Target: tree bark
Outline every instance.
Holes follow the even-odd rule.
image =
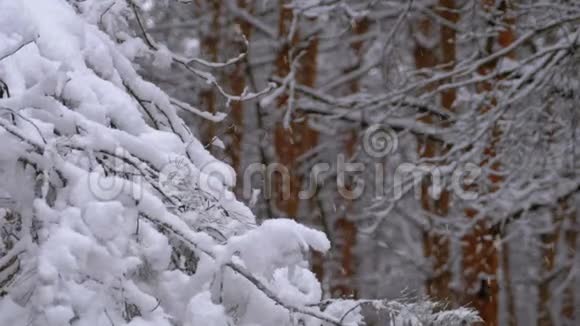
[[[200,48],[203,56],[206,56],[207,60],[216,62],[219,61],[220,42],[221,30],[221,24],[220,19],[221,15],[222,3],[221,1],[209,0],[206,4],[207,8],[211,13],[211,17],[210,27],[206,34],[201,36]],[[217,104],[217,100],[215,90],[211,87],[203,85],[205,88],[201,90],[199,95],[201,104],[201,107],[208,109],[206,110],[212,114],[216,112]],[[202,143],[210,144],[217,135],[215,123],[208,122],[201,132]]]
[[[463,278],[466,290],[466,294],[463,300],[465,304],[470,304],[479,311],[481,317],[486,325],[491,326],[499,325],[498,307],[499,291],[498,279],[499,253],[495,243],[499,235],[485,216],[475,223],[473,230],[463,238]],[[497,125],[492,128],[489,142],[483,153],[482,167],[488,167],[490,172],[487,179],[490,193],[497,191],[503,181],[501,174],[501,163],[497,158],[497,149],[502,136],[502,130]],[[504,48],[512,44],[515,39],[513,28],[514,19],[509,12],[508,3],[502,0],[497,7],[494,0],[482,0],[483,11],[499,10],[505,28],[500,31],[497,37],[488,37],[485,56],[491,54],[495,43]],[[488,75],[496,69],[499,59],[481,66],[478,70],[479,75]],[[486,81],[478,84],[477,90],[484,95],[493,92],[495,81]],[[480,108],[480,112],[484,114],[493,108],[497,101],[494,97],[490,97],[489,104]],[[472,219],[478,216],[479,212],[472,208],[467,208],[465,212],[466,216]],[[505,57],[510,58],[515,54],[511,53]]]
[[[330,289],[334,297],[344,297],[355,298],[357,295],[357,288],[354,278],[356,274],[356,257],[355,250],[358,231],[357,225],[349,217],[353,212],[353,201],[346,198],[342,198],[346,202],[345,215],[339,218],[335,224],[336,237],[340,242],[337,249],[340,269],[339,274],[333,281],[333,287]],[[358,138],[355,130],[350,130],[344,145],[347,159],[354,155]],[[355,21],[352,30],[353,34],[360,36],[366,34],[369,29],[369,21],[366,17]],[[350,45],[357,62],[352,70],[357,69],[360,65],[364,54],[363,49],[364,41],[356,41]],[[349,83],[349,91],[354,94],[360,91],[360,79],[355,79]]]
[[[243,188],[241,177],[243,174],[241,170],[242,150],[244,127],[244,102],[240,101],[235,101],[231,103],[230,121],[232,126],[228,129],[228,133],[231,140],[230,146],[228,146],[227,151],[231,160],[232,167],[237,173],[237,190]],[[246,87],[246,79],[247,57],[246,59],[237,63],[230,74],[229,79],[231,83],[232,93],[236,95],[241,95]],[[240,31],[249,41],[253,27],[244,19],[236,18],[235,23],[240,27]],[[235,51],[247,51],[246,46],[241,38],[236,43]],[[238,7],[246,10],[247,4],[247,0],[237,0]]]
[[[275,190],[273,195],[275,205],[280,213],[292,218],[298,218],[300,204],[299,193],[301,188],[303,177],[299,174],[297,160],[301,156],[314,147],[318,141],[318,133],[308,126],[308,117],[302,114],[300,110],[293,110],[289,129],[286,129],[281,121],[276,122],[274,137],[274,146],[278,162],[284,166],[289,174],[289,186],[284,184],[285,180],[279,175],[273,175]],[[315,36],[306,45],[305,52],[300,61],[298,71],[296,75],[296,83],[313,88],[316,81],[317,71],[318,40]],[[286,77],[290,71],[293,58],[297,55],[296,48],[298,44],[300,30],[295,30],[292,40],[283,43],[275,62],[275,73],[282,78]],[[291,22],[293,18],[292,8],[285,7],[285,1],[279,0],[280,11],[278,24],[279,40],[287,39]],[[284,94],[277,99],[277,110],[282,111],[287,109],[288,95]]]
[[[553,229],[541,235],[542,270],[540,283],[538,287],[539,296],[538,307],[538,326],[550,326],[558,324],[553,318],[553,312],[551,308],[552,300],[552,293],[559,283],[563,282],[566,277],[572,272],[571,266],[565,266],[561,268],[557,263],[557,254],[558,250],[564,250],[565,264],[571,264],[575,258],[575,252],[577,241],[577,232],[575,229],[577,211],[569,205],[569,200],[573,201],[575,198],[566,198],[559,201],[557,206],[552,213],[552,221]],[[574,320],[575,306],[574,287],[576,280],[574,276],[569,281],[569,285],[564,288],[561,310],[558,315],[570,320]]]
[[[416,31],[426,38],[435,37],[434,30],[439,30],[439,43],[436,48],[429,48],[417,41],[414,52],[416,69],[433,68],[440,63],[445,70],[451,70],[455,67],[456,57],[456,34],[454,28],[444,25],[438,26],[433,23],[430,18],[425,17],[420,19]],[[430,231],[424,231],[423,238],[424,256],[431,261],[432,275],[426,280],[426,290],[429,297],[444,301],[452,301],[452,294],[450,290],[451,273],[448,265],[450,257],[450,246],[449,239]],[[431,180],[424,180],[421,186],[421,206],[425,212],[442,217],[448,214],[450,202],[450,194],[447,189],[443,189],[439,197],[435,199],[431,198],[428,190],[431,185]],[[445,154],[447,146],[439,141],[425,137],[418,140],[418,153],[421,158],[432,158]],[[452,23],[457,23],[459,17],[453,0],[440,0],[436,11],[438,15]],[[450,89],[441,93],[440,100],[443,107],[448,110],[452,111],[456,95],[456,89]],[[437,117],[428,113],[420,117],[420,121],[428,124],[445,123],[444,121],[437,121]],[[436,85],[428,85],[426,91],[432,91]]]

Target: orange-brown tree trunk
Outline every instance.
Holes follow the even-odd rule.
[[[275,128],[274,139],[274,145],[278,160],[286,169],[289,174],[289,179],[276,174],[273,177],[275,187],[274,200],[278,212],[297,219],[301,202],[299,196],[303,179],[298,170],[297,159],[308,151],[315,147],[318,141],[318,133],[308,126],[308,117],[304,115],[298,110],[294,110],[292,118],[298,118],[290,122],[290,129],[286,129],[282,122],[278,121]],[[318,38],[313,38],[309,42],[301,59],[296,77],[296,83],[310,87],[315,85],[317,73]],[[283,45],[276,59],[276,74],[283,79],[290,73],[293,57],[298,54],[293,52],[299,40],[299,30],[295,30],[293,39]],[[287,39],[291,22],[293,18],[292,9],[284,7],[284,0],[279,0],[280,14],[278,23],[279,39]],[[324,269],[322,256],[315,252],[312,257],[312,270],[321,282],[324,277]],[[284,95],[279,98],[277,105],[279,110],[287,109],[288,96]],[[289,181],[289,185],[282,184]],[[284,194],[285,190],[290,193]]]
[[[414,52],[415,64],[417,69],[432,68],[440,63],[445,70],[451,70],[455,67],[456,57],[456,34],[454,28],[444,25],[437,27],[431,19],[425,17],[420,19],[416,31],[426,38],[440,38],[439,43],[436,48],[427,48],[424,44],[416,43]],[[451,280],[451,273],[448,266],[450,257],[450,244],[447,238],[427,230],[423,235],[424,256],[431,261],[432,273],[427,280],[426,285],[427,294],[431,297],[440,300],[448,301],[452,299],[449,285]],[[425,180],[421,186],[421,207],[427,213],[443,217],[448,214],[450,202],[450,192],[443,188],[439,198],[435,199],[430,196],[428,190],[431,184],[431,180]],[[418,153],[421,158],[432,158],[444,154],[446,150],[445,144],[430,138],[426,137],[418,140]],[[439,0],[437,14],[451,23],[457,23],[459,16],[456,11],[454,0]],[[456,96],[456,90],[450,89],[441,93],[441,105],[448,110],[453,110],[453,106]],[[427,112],[419,120],[427,124],[436,123],[437,118]],[[436,85],[428,85],[426,91],[432,91]],[[434,34],[438,29],[439,35]]]
[[[336,245],[338,253],[337,257],[339,261],[339,274],[333,280],[331,290],[333,297],[344,297],[355,298],[357,295],[357,289],[354,278],[356,274],[356,259],[355,250],[358,231],[356,224],[347,216],[353,212],[353,203],[350,199],[344,198],[340,198],[346,202],[345,207],[346,215],[338,219],[334,225]],[[355,130],[351,130],[348,135],[345,144],[345,153],[348,159],[354,154],[357,142],[357,135]],[[353,34],[361,36],[368,32],[369,28],[369,21],[366,17],[355,22],[353,29]],[[357,41],[352,43],[351,48],[358,61],[358,65],[362,62],[363,50],[363,41]],[[350,90],[353,94],[358,92],[360,88],[360,80],[356,79],[349,83]],[[353,67],[354,70],[359,67]]]
[[[233,169],[237,172],[237,189],[242,189],[241,178],[243,174],[241,170],[242,149],[244,126],[244,103],[240,101],[233,101],[231,105],[230,120],[232,125],[228,132],[230,137],[231,143],[227,150],[230,158]],[[247,59],[236,64],[229,77],[231,84],[232,93],[236,95],[241,95],[246,87],[246,75]],[[244,19],[237,18],[235,21],[240,27],[240,31],[248,40],[251,36],[252,26]],[[242,39],[238,39],[236,43],[235,51],[247,51],[246,46]],[[247,0],[237,0],[238,7],[243,8],[247,7]]]
[[[210,27],[206,34],[201,37],[200,47],[203,56],[207,58],[207,60],[217,62],[219,58],[221,23],[220,21],[222,2],[218,0],[209,0],[206,4],[207,10],[210,10],[212,19],[211,17]],[[216,113],[217,101],[215,90],[211,87],[204,85],[205,89],[200,92],[200,103],[203,108],[212,113]],[[201,134],[203,142],[207,144],[211,143],[216,135],[216,125],[209,121],[202,130]]]
[[[495,245],[496,237],[499,236],[485,218],[480,218],[469,234],[463,238],[463,279],[466,290],[464,304],[470,304],[477,309],[486,326],[498,326],[498,311],[499,291],[498,278],[499,252]],[[488,177],[489,191],[494,193],[499,188],[503,180],[501,173],[501,164],[496,158],[498,145],[501,139],[502,133],[498,126],[493,126],[490,138],[490,142],[484,150],[481,165],[489,168],[490,172]],[[489,37],[486,46],[486,51],[488,55],[492,53],[495,42],[501,47],[505,48],[512,44],[515,38],[513,28],[514,20],[510,16],[508,5],[506,1],[502,1],[498,7],[503,16],[504,29],[499,32],[497,38]],[[479,67],[478,71],[479,75],[488,75],[496,69],[499,60],[495,60]],[[490,94],[495,86],[493,81],[485,81],[478,85],[478,92]],[[497,101],[494,97],[490,97],[489,104],[481,108],[480,112],[484,114],[493,108]],[[483,10],[490,11],[495,9],[495,0],[483,0]],[[468,218],[476,218],[479,212],[472,208],[466,208],[465,213]],[[507,57],[514,56],[510,53]]]
[[[308,127],[308,117],[301,116],[300,110],[294,110],[293,118],[301,118],[292,120],[289,130],[285,128],[282,122],[277,122],[274,135],[274,145],[278,160],[290,173],[289,186],[283,184],[284,178],[274,174],[275,191],[274,195],[276,208],[282,213],[290,217],[297,217],[300,204],[299,194],[302,182],[302,178],[297,171],[298,166],[295,162],[298,158],[316,145],[318,141],[318,132]],[[310,41],[300,62],[299,70],[296,75],[296,83],[312,87],[316,80],[318,45],[318,40],[315,38]],[[286,77],[290,71],[292,62],[293,48],[299,40],[299,31],[296,31],[292,40],[283,44],[282,48],[276,59],[276,74],[282,78]],[[293,14],[292,9],[284,6],[284,1],[280,0],[279,34],[281,39],[286,39],[288,34]],[[287,110],[288,95],[279,96],[277,105],[279,110]],[[286,194],[282,193],[286,188],[290,191]]]

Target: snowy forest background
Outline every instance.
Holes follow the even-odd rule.
[[[579,205],[580,201],[579,123],[580,115],[580,1],[574,0],[79,0],[0,0],[0,325],[262,326],[279,325],[511,325],[577,325],[580,319]]]

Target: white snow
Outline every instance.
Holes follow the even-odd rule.
[[[329,307],[330,314],[304,305],[322,300],[321,284],[307,268],[306,258],[309,249],[325,253],[331,245],[324,234],[287,219],[271,219],[258,226],[250,209],[236,199],[230,190],[236,179],[234,169],[212,156],[194,136],[179,116],[170,98],[158,87],[142,79],[131,62],[136,58],[151,59],[162,69],[171,62],[166,48],[150,54],[143,42],[131,36],[126,19],[126,5],[120,2],[85,1],[81,3],[58,0],[0,0],[0,78],[10,87],[11,97],[0,99],[0,129],[0,176],[3,180],[1,187],[16,203],[16,211],[22,220],[23,236],[12,252],[20,265],[14,281],[4,286],[9,295],[0,296],[0,325],[61,326],[129,325],[134,326],[207,325],[292,325],[299,318],[307,325],[320,325],[319,319],[335,321],[353,305],[337,304]],[[188,172],[167,191],[160,183],[168,165],[180,160]],[[350,326],[362,318],[356,309],[346,320]]]

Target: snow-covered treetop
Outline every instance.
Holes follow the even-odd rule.
[[[15,202],[13,206],[3,211],[0,250],[0,325],[141,325],[361,325],[360,305],[370,302],[347,300],[322,301],[320,285],[304,261],[309,249],[325,252],[330,245],[324,234],[287,219],[271,219],[258,226],[251,211],[235,199],[229,189],[235,179],[231,168],[208,153],[177,114],[175,101],[136,72],[135,58],[163,63],[169,59],[162,49],[153,49],[131,35],[126,18],[131,16],[130,4],[98,1],[30,0],[15,1],[0,0],[0,140],[1,191]],[[380,307],[398,315],[392,322],[420,324],[478,320],[471,311],[431,314],[431,305],[418,306],[396,305],[385,301]],[[204,113],[191,108],[190,112]]]

